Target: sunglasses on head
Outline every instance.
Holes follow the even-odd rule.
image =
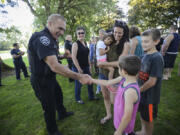
[[[81,34],[86,34],[83,32],[79,32],[76,34],[80,35]]]

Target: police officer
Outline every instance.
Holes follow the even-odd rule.
[[[59,118],[60,119],[62,119],[73,114],[73,112],[66,112],[66,110],[64,106],[63,105],[63,97],[61,89],[56,79],[56,73],[57,73],[66,77],[69,77],[78,80],[84,84],[91,83],[90,77],[88,75],[76,73],[72,71],[65,66],[61,65],[58,61],[58,55],[57,48],[58,46],[57,41],[60,36],[63,35],[66,28],[66,22],[63,16],[62,16],[58,14],[53,14],[48,17],[47,24],[47,26],[43,31],[34,33],[30,39],[29,43],[28,48],[29,61],[31,69],[31,84],[35,92],[35,94],[40,101],[43,109],[44,111],[44,116],[46,124],[46,125],[49,135],[62,135],[58,130],[56,123],[56,110],[57,110]]]
[[[18,80],[22,79],[20,77],[20,71],[22,68],[23,73],[25,78],[29,77],[28,74],[26,66],[24,62],[23,61],[22,57],[24,54],[24,52],[19,49],[19,47],[18,43],[14,43],[13,45],[13,49],[11,50],[11,54],[13,58],[14,68],[15,66],[16,79]]]

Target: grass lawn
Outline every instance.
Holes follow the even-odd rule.
[[[14,76],[10,76],[2,79],[2,83],[6,86],[0,87],[0,135],[47,135],[47,133],[43,116],[43,112],[39,102],[36,98],[32,89],[30,85],[29,79],[23,79],[20,81],[16,81]],[[106,125],[100,125],[99,122],[102,117],[105,116],[105,110],[102,95],[100,95],[101,99],[100,101],[88,101],[87,87],[83,86],[81,96],[85,103],[84,105],[80,105],[75,103],[74,96],[74,84],[68,82],[68,79],[61,76],[57,75],[57,79],[59,83],[62,87],[64,96],[64,104],[68,110],[74,111],[75,115],[62,121],[57,122],[59,129],[64,135],[113,135],[114,130],[113,127],[113,120],[109,121]],[[159,106],[159,111],[157,120],[155,122],[155,130],[154,135],[176,135],[180,134],[180,107],[178,107],[180,104],[180,77],[177,76],[177,65],[180,61],[180,54],[176,61],[176,65],[172,75],[172,79],[167,81],[163,81],[162,85],[161,96],[161,102]],[[135,131],[139,130],[140,128],[139,114],[138,113],[135,129]],[[12,60],[7,60],[3,61],[7,64],[13,66]],[[23,59],[27,64],[27,57]],[[62,62],[65,64],[65,61]]]
[[[14,59],[11,58],[3,60],[4,63],[12,67],[14,67],[13,60]],[[28,59],[26,56],[24,56],[22,57],[24,62],[25,62],[26,66],[29,66]]]
[[[9,50],[0,50],[0,54],[5,53],[9,53],[11,51]]]

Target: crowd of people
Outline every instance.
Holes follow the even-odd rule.
[[[160,102],[160,94],[162,81],[163,79],[167,80],[171,77],[171,73],[178,53],[178,48],[180,37],[176,32],[177,28],[174,24],[170,28],[170,33],[163,41],[159,29],[150,29],[145,31],[141,34],[140,30],[136,25],[129,28],[125,21],[115,20],[113,31],[106,31],[102,29],[99,30],[99,37],[92,37],[89,46],[85,39],[86,31],[84,27],[77,27],[76,32],[77,40],[73,43],[71,35],[66,35],[65,42],[65,52],[64,57],[67,58],[68,66],[61,65],[58,42],[58,38],[63,35],[66,29],[66,19],[62,16],[58,14],[53,14],[48,17],[46,26],[42,31],[34,33],[29,40],[28,51],[28,56],[31,74],[31,84],[36,96],[40,102],[44,111],[44,118],[46,123],[46,127],[49,135],[62,135],[57,128],[56,119],[56,112],[57,112],[59,120],[63,119],[74,114],[72,111],[67,111],[63,104],[63,95],[61,86],[58,83],[56,79],[56,74],[59,74],[69,78],[69,82],[75,84],[75,100],[77,104],[84,104],[84,102],[81,98],[81,90],[82,84],[86,84],[87,86],[89,101],[99,100],[99,98],[95,96],[93,89],[93,83],[97,85],[97,94],[101,92],[103,96],[106,114],[100,121],[100,124],[104,124],[113,117],[115,130],[114,135],[152,135],[154,126],[153,122],[158,113],[158,105]],[[24,52],[20,51],[17,43],[14,43],[11,52],[15,68],[16,75],[16,79],[20,81],[20,70],[22,69],[25,77],[29,77],[26,67],[22,59]],[[138,110],[140,113],[141,127],[141,131],[135,132],[134,128],[136,117]],[[94,72],[98,75],[98,79],[92,79],[92,73]],[[112,103],[114,106],[114,115],[112,115],[111,108]]]

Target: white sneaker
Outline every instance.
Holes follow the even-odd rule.
[[[163,80],[168,80],[168,77],[167,76],[163,76]]]
[[[100,94],[100,90],[97,89],[96,92],[96,94]]]

